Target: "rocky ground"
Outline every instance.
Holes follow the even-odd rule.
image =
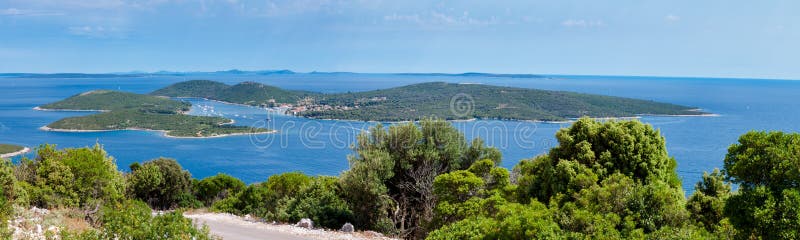
[[[12,239],[60,239],[59,232],[64,229],[69,229],[73,231],[80,231],[91,227],[83,218],[84,214],[76,210],[66,209],[58,209],[54,210],[42,209],[34,207],[29,209],[15,207],[15,216],[7,222],[9,229],[13,234]]]

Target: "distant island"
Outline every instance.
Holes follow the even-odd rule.
[[[8,144],[0,144],[0,158],[8,158],[22,154],[29,152],[31,150],[28,148],[23,146]]]
[[[36,107],[37,110],[72,111],[100,111],[101,113],[84,116],[65,118],[44,126],[42,130],[54,131],[77,132],[107,131],[116,130],[146,130],[163,131],[165,136],[194,138],[215,137],[256,133],[267,133],[275,131],[267,129],[231,125],[233,120],[221,117],[193,116],[184,114],[190,110],[191,104],[186,102],[178,101],[167,98],[124,92],[104,90],[96,90],[79,94],[57,102]]]
[[[155,96],[182,97],[198,97],[232,103],[264,107],[282,107],[289,114],[310,118],[370,121],[402,121],[417,120],[427,117],[433,117],[450,120],[484,119],[556,121],[563,121],[584,116],[600,118],[623,117],[633,117],[641,115],[700,115],[707,114],[693,107],[637,99],[560,91],[554,91],[475,84],[461,84],[438,82],[424,83],[380,90],[362,92],[327,94],[304,91],[288,90],[253,82],[245,82],[233,85],[207,80],[193,80],[174,84],[150,93]]]

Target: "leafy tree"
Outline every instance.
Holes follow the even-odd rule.
[[[496,149],[484,147],[482,141],[476,139],[469,145],[461,133],[447,122],[442,120],[422,120],[418,126],[413,123],[394,125],[386,129],[380,124],[369,131],[358,136],[358,142],[354,147],[355,154],[349,157],[351,168],[342,174],[341,180],[345,195],[356,216],[355,223],[359,227],[377,229],[386,232],[397,232],[402,236],[423,238],[429,230],[423,227],[432,220],[436,201],[433,197],[433,183],[436,176],[443,173],[466,169],[476,161],[482,159],[489,159],[495,162],[500,162],[500,153]]]
[[[159,167],[153,164],[149,164],[139,167],[134,167],[132,172],[127,179],[129,185],[128,190],[132,196],[151,204],[155,203],[157,197],[161,195],[162,190],[161,187],[164,186],[164,178]]]
[[[504,168],[495,166],[494,162],[488,159],[474,162],[467,170],[459,170],[437,176],[434,182],[434,193],[438,201],[434,212],[435,214],[434,219],[431,224],[431,228],[435,229],[445,224],[452,223],[473,216],[477,216],[481,215],[486,216],[494,214],[498,205],[507,203],[506,197],[514,190],[509,190],[510,184],[508,171]]]
[[[193,199],[192,188],[192,179],[190,173],[182,168],[174,159],[163,158],[159,158],[143,163],[129,174],[128,179],[130,192],[134,198],[144,201],[154,208],[161,209],[169,209],[177,206],[186,205],[190,205]]]
[[[570,127],[559,130],[556,134],[559,145],[550,150],[549,154],[529,160],[524,160],[516,167],[521,176],[519,180],[519,194],[526,202],[531,196],[545,202],[558,193],[569,195],[591,186],[616,173],[622,174],[637,182],[645,184],[658,181],[667,183],[671,188],[680,189],[680,181],[675,171],[676,161],[667,154],[664,138],[660,135],[659,131],[638,121],[597,121],[587,118],[581,118]]]
[[[696,184],[695,191],[689,199],[687,203],[687,208],[690,212],[693,219],[697,221],[708,230],[712,231],[719,226],[724,217],[724,208],[726,199],[731,195],[731,186],[724,181],[724,176],[717,168],[711,174],[705,172],[701,181]]]
[[[649,184],[642,184],[621,173],[617,173],[604,180],[598,185],[582,190],[576,197],[574,204],[579,208],[603,215],[612,214],[621,220],[616,227],[624,234],[630,234],[640,228],[645,233],[649,233],[664,227],[681,227],[688,219],[688,213],[684,207],[684,199],[682,190],[671,188],[667,183],[657,182]]]
[[[727,199],[723,213],[730,219],[730,223],[736,228],[741,238],[790,239],[800,239],[800,134],[788,134],[780,132],[749,132],[740,137],[737,144],[733,144],[729,149],[724,161],[724,171],[730,181],[740,186],[739,193],[731,196]]]
[[[246,186],[242,181],[227,174],[219,173],[219,174],[197,181],[194,185],[196,198],[201,201],[207,206],[211,205],[214,201],[220,200],[233,195],[243,190]]]

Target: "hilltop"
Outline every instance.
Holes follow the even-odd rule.
[[[39,106],[38,109],[53,110],[89,110],[108,111],[138,109],[149,112],[166,113],[175,113],[188,111],[192,104],[184,102],[172,100],[172,99],[125,92],[105,90],[94,90],[72,96],[66,99],[56,102]]]
[[[380,90],[350,93],[325,94],[301,91],[286,90],[254,82],[246,82],[231,86],[209,80],[197,80],[178,83],[156,91],[150,94],[166,96],[200,97],[233,103],[264,106],[290,105],[289,113],[311,118],[374,121],[393,121],[416,120],[426,117],[436,117],[446,119],[495,119],[561,121],[584,116],[595,117],[631,117],[639,115],[700,115],[705,113],[698,111],[693,107],[637,99],[571,92],[495,86],[479,84],[460,84],[440,82],[423,83]]]
[[[166,98],[132,93],[103,90],[96,90],[79,94],[57,102],[36,107],[40,110],[95,110],[104,112],[90,115],[64,118],[52,123],[42,128],[43,130],[76,132],[91,131],[125,130],[127,129],[164,131],[166,136],[179,137],[213,137],[253,133],[261,133],[272,132],[267,129],[238,126],[232,126],[233,120],[220,117],[194,116],[182,114],[190,110],[191,104]]]
[[[319,94],[303,91],[287,90],[276,87],[253,82],[243,82],[232,86],[218,82],[206,80],[193,80],[177,83],[169,86],[152,92],[151,95],[159,96],[178,97],[198,97],[217,100],[226,102],[251,105],[272,107],[280,103],[294,103],[301,100],[306,97],[311,97]]]

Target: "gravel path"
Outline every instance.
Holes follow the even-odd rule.
[[[258,222],[248,221],[241,217],[229,214],[213,213],[185,213],[184,216],[193,220],[199,224],[206,224],[210,229],[211,233],[224,239],[247,240],[253,239],[296,240],[304,240],[309,239],[313,240],[322,239],[346,240],[369,239],[391,239],[363,232],[351,233],[347,233],[317,229],[306,229],[289,225],[271,224]]]

